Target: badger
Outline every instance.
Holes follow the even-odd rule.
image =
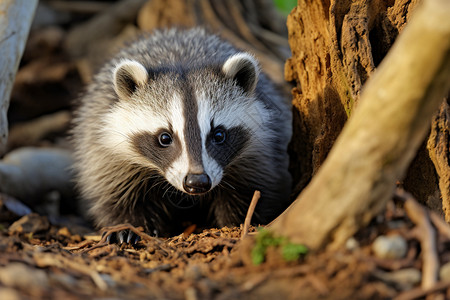
[[[262,72],[254,56],[238,49],[217,36],[199,28],[189,30],[173,29],[159,30],[139,38],[120,51],[99,70],[81,98],[73,123],[73,135],[76,178],[82,200],[89,215],[98,227],[127,223],[144,228],[147,233],[162,236],[172,236],[180,233],[190,224],[205,227],[238,225],[244,221],[254,191],[258,190],[262,193],[251,222],[264,225],[281,213],[289,204],[291,180],[288,168],[287,146],[291,138],[292,118],[290,104]]]

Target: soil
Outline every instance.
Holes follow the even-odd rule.
[[[12,222],[12,215],[5,204],[6,197],[2,196],[2,220],[11,220],[2,224],[0,236],[0,299],[82,299],[86,298],[151,299],[389,299],[421,299],[414,296],[427,294],[420,287],[420,270],[424,267],[422,248],[413,224],[398,203],[391,202],[386,211],[348,242],[341,250],[309,253],[293,261],[286,261],[280,253],[280,249],[274,246],[268,247],[263,264],[254,265],[251,252],[255,245],[256,228],[252,227],[247,238],[241,241],[242,229],[238,227],[206,229],[196,234],[193,226],[178,236],[163,239],[149,236],[135,228],[119,226],[111,230],[131,228],[140,234],[141,240],[135,245],[102,243],[100,234],[85,226],[81,226],[79,217],[65,217],[50,223],[47,217],[32,213]],[[380,236],[400,236],[407,242],[407,251],[403,257],[393,258],[381,258],[373,253],[373,241]],[[440,231],[437,237],[437,255],[442,265],[450,261],[450,235]],[[447,280],[440,289],[442,296],[450,297],[450,284]]]

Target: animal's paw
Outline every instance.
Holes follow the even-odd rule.
[[[132,230],[126,229],[125,230],[121,230],[116,232],[113,232],[106,237],[106,242],[110,244],[121,244],[125,243],[133,245],[137,244],[140,240],[141,239],[139,235],[135,234]]]

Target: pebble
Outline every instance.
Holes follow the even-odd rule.
[[[377,271],[374,275],[380,279],[386,282],[391,283],[395,283],[400,289],[404,290],[408,290],[415,286],[421,282],[422,275],[420,271],[414,268],[407,268],[401,269],[396,271],[388,272]]]
[[[358,249],[360,245],[359,246],[359,242],[353,237],[350,237],[346,242],[345,246],[347,250],[352,251],[354,251]]]
[[[402,236],[398,235],[394,235],[386,236],[383,235],[376,238],[372,245],[372,249],[374,253],[378,258],[385,259],[397,259],[404,258],[407,252],[408,248],[406,240]]]
[[[440,274],[440,279],[443,281],[450,281],[450,262],[448,262],[446,263],[440,267],[439,276]]]

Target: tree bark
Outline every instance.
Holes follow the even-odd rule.
[[[300,0],[297,7],[290,14],[287,22],[292,56],[285,65],[285,76],[288,81],[293,81],[298,85],[293,89],[294,121],[294,137],[290,149],[292,156],[291,171],[297,184],[295,194],[305,187],[324,161],[347,119],[352,113],[354,105],[358,103],[362,86],[385,56],[398,34],[403,28],[418,1],[414,0],[378,1],[357,0],[353,1],[314,1]]]
[[[10,96],[14,80],[24,48],[37,4],[37,0],[4,0],[0,2],[0,52],[2,57],[0,60],[0,157],[5,153],[8,133],[7,111],[9,106]]]
[[[396,180],[404,175],[408,166],[429,130],[430,120],[450,88],[450,3],[446,0],[425,1],[417,7],[413,17],[375,73],[370,78],[364,88],[361,100],[347,123],[326,160],[310,183],[303,191],[291,207],[271,225],[272,230],[289,238],[293,241],[305,244],[312,249],[319,249],[327,244],[332,248],[340,246],[362,226],[366,225],[385,205],[388,199],[392,196]],[[365,70],[372,70],[371,61],[364,64]],[[317,69],[301,76],[315,76]]]
[[[432,160],[439,178],[439,185],[442,201],[442,208],[445,216],[445,220],[450,224],[450,156],[449,152],[450,142],[450,135],[449,131],[450,125],[450,117],[449,96],[441,106],[438,113],[434,117],[432,123],[431,133],[427,142],[427,146],[431,160]]]

